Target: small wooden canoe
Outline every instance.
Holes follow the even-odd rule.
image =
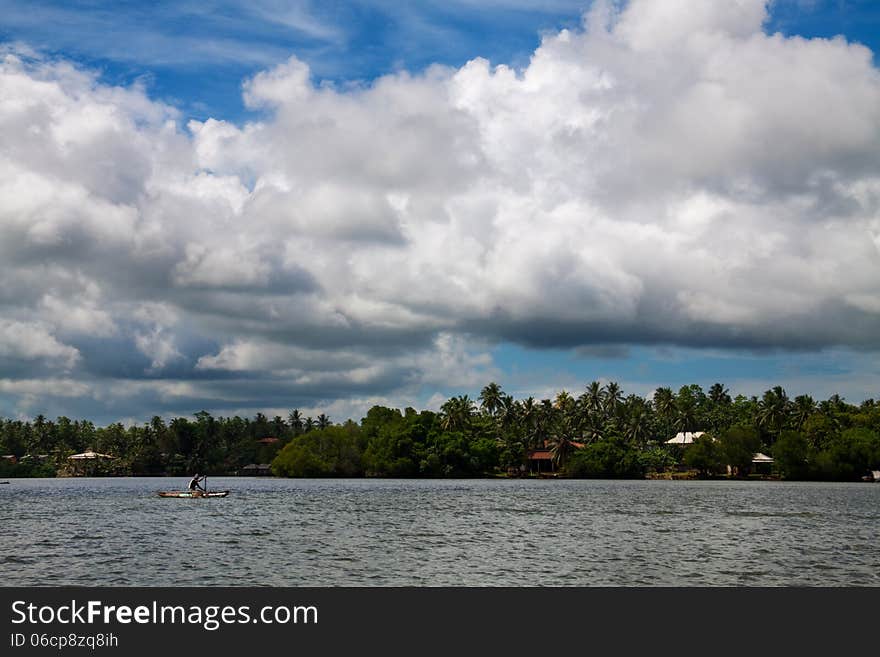
[[[158,492],[159,497],[176,498],[214,498],[225,497],[229,494],[229,490],[221,491],[210,491],[206,492],[200,491],[162,491]]]

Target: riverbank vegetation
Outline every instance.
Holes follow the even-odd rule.
[[[625,394],[618,384],[592,382],[577,394],[562,390],[552,399],[515,399],[494,382],[485,387],[476,401],[465,395],[451,398],[436,412],[375,406],[360,420],[335,424],[327,416],[305,417],[295,409],[287,417],[217,418],[206,412],[166,421],[158,417],[143,425],[97,427],[87,420],[35,418],[31,421],[0,419],[0,477],[68,475],[186,475],[197,471],[210,474],[239,474],[250,464],[270,463],[272,472],[280,476],[301,477],[339,476],[428,477],[519,476],[530,474],[542,453],[554,474],[576,477],[643,477],[687,468],[701,476],[746,476],[754,472],[753,455],[762,453],[773,457],[772,475],[788,479],[857,480],[868,471],[880,469],[880,404],[871,399],[853,406],[836,395],[818,402],[806,394],[791,399],[781,387],[772,388],[759,397],[733,396],[721,383],[704,390],[695,384],[675,390],[661,387],[649,398]],[[669,445],[665,442],[678,432],[706,432],[688,445]],[[70,460],[70,456],[88,450],[111,457]]]

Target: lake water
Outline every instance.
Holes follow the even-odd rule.
[[[209,478],[210,489],[230,489],[228,498],[204,500],[158,498],[157,490],[183,488],[187,479],[126,478],[14,480],[0,487],[0,581],[1,585],[212,586],[439,586],[880,586],[880,485],[764,482],[540,480],[291,480],[244,478]]]

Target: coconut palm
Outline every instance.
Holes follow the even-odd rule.
[[[329,417],[322,412],[317,418],[316,422],[317,428],[322,430],[328,428],[332,424]]]
[[[556,396],[553,403],[554,407],[555,408],[564,414],[570,413],[573,409],[575,405],[575,400],[567,391],[563,389]]]
[[[625,407],[625,419],[623,427],[623,436],[632,444],[638,446],[643,446],[648,440],[650,429],[650,409],[647,403],[641,398],[632,394],[627,400]]]
[[[506,429],[516,424],[519,417],[519,408],[514,398],[510,395],[502,395],[497,413],[497,421],[501,429]]]
[[[665,387],[660,387],[655,390],[653,397],[654,409],[662,425],[664,438],[663,440],[670,438],[670,434],[673,426],[676,413],[676,398],[674,393],[671,388]]]
[[[492,382],[485,386],[482,390],[479,397],[481,409],[487,414],[494,416],[501,406],[503,393],[501,388],[496,382]]]
[[[622,401],[623,395],[621,388],[617,383],[612,381],[605,386],[603,400],[603,410],[608,418],[616,416]]]
[[[518,404],[518,420],[524,443],[527,449],[536,443],[536,435],[537,409],[534,398],[530,396]]]
[[[567,430],[563,428],[561,431],[550,439],[551,445],[550,454],[551,452],[551,459],[556,468],[563,468],[568,458],[574,452],[574,445]]]
[[[847,405],[843,399],[836,393],[830,396],[827,400],[820,402],[819,406],[821,411],[828,416],[832,416],[837,413],[844,413],[847,409]]]
[[[474,402],[466,395],[451,398],[441,406],[441,427],[446,431],[463,430],[470,426],[471,417],[474,411]]]
[[[580,426],[580,434],[584,441],[591,443],[602,439],[605,434],[605,429],[602,420],[598,415],[591,414],[585,416],[582,420]]]
[[[543,447],[546,442],[552,434],[557,417],[556,410],[549,399],[543,399],[537,407],[535,415],[533,442],[536,447]]]
[[[721,383],[715,383],[710,387],[708,395],[710,400],[717,405],[726,405],[732,402],[728,389]]]
[[[692,432],[695,430],[696,416],[696,403],[692,396],[680,392],[675,402],[675,408],[674,425],[677,430],[684,432]]]
[[[777,436],[782,429],[791,411],[790,402],[785,390],[780,386],[776,386],[772,389],[766,391],[758,404],[758,411],[757,420],[758,426],[766,430],[773,437]]]
[[[302,433],[304,427],[302,415],[298,409],[293,409],[288,416],[288,424],[295,436]]]
[[[807,419],[817,411],[817,405],[814,399],[809,395],[799,395],[794,400],[792,415],[793,422],[798,430],[802,429]]]
[[[587,412],[593,414],[601,412],[603,407],[603,398],[602,387],[599,381],[593,381],[587,385],[586,390],[581,397],[581,399]]]

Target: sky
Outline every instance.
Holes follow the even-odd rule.
[[[0,417],[27,418],[40,414],[132,423],[206,410],[221,415],[329,414],[332,420],[359,419],[372,404],[437,409],[450,395],[477,395],[492,380],[517,398],[579,394],[590,381],[618,381],[626,392],[649,396],[659,386],[724,383],[733,394],[758,395],[773,386],[822,399],[836,393],[855,403],[880,396],[880,14],[876,2],[849,0],[667,0],[591,1],[457,0],[399,3],[388,0],[205,2],[0,2]]]

